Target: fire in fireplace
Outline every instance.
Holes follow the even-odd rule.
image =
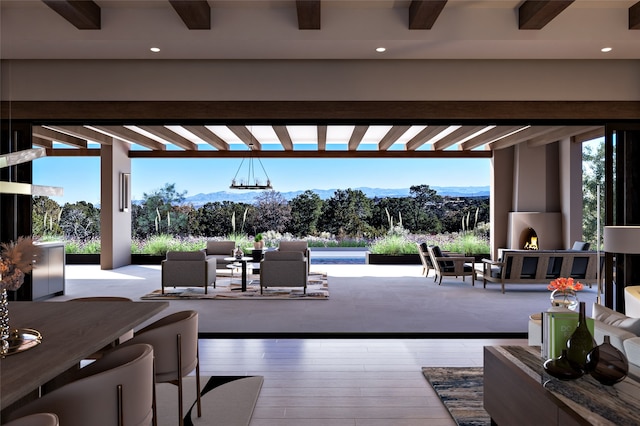
[[[525,243],[524,244],[524,249],[529,250],[537,250],[539,249],[538,242],[538,237],[534,229],[532,228],[528,228],[528,229],[524,231],[526,233],[524,239]]]

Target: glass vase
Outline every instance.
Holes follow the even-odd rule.
[[[0,292],[0,357],[3,357],[8,354],[9,346],[9,322],[8,299],[7,292],[4,288]]]
[[[550,298],[551,306],[556,307],[562,307],[566,308],[570,310],[576,310],[579,304],[579,301],[577,297],[577,293],[573,290],[564,290],[564,291],[556,289],[551,293]]]
[[[587,366],[587,355],[596,345],[595,341],[588,328],[586,320],[586,309],[585,302],[579,302],[579,308],[578,325],[567,341],[567,356],[569,360],[584,371],[586,372]]]
[[[624,354],[610,343],[610,336],[605,334],[603,344],[597,346],[590,351],[587,356],[587,369],[590,375],[602,384],[610,386],[623,380],[628,375],[628,360]]]

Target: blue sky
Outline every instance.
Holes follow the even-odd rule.
[[[487,186],[490,182],[490,159],[261,159],[262,163],[276,191],[283,192],[311,189],[343,189],[361,187],[392,188],[407,188],[412,185],[425,184],[432,186]],[[141,199],[142,195],[163,187],[165,183],[175,183],[178,191],[187,191],[187,196],[229,190],[229,183],[240,167],[241,159],[132,159],[132,199]],[[33,184],[64,187],[64,197],[51,197],[61,205],[67,202],[86,201],[99,205],[100,181],[99,171],[100,161],[98,157],[50,157],[33,161]],[[262,176],[260,165],[256,160],[254,167],[258,177]],[[246,177],[247,172],[244,166],[237,177]]]

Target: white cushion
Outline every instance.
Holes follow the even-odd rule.
[[[598,304],[593,304],[593,318],[606,324],[617,327],[621,329],[632,333],[640,337],[640,318],[630,318],[625,315]]]
[[[640,286],[629,286],[625,288],[625,310],[626,314],[630,317],[636,318],[640,318]]]
[[[623,343],[625,351],[624,351],[626,355],[629,362],[636,365],[636,366],[640,366],[640,337],[626,339]]]

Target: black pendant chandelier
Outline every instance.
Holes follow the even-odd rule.
[[[266,182],[259,180],[255,174],[253,150],[254,146],[253,143],[249,143],[250,152],[248,158],[243,159],[230,185],[230,189],[247,190],[264,190],[273,189],[269,178],[264,167],[258,157],[257,160],[265,176]],[[246,160],[247,162],[247,170],[246,179],[238,178],[238,176],[242,169]]]

